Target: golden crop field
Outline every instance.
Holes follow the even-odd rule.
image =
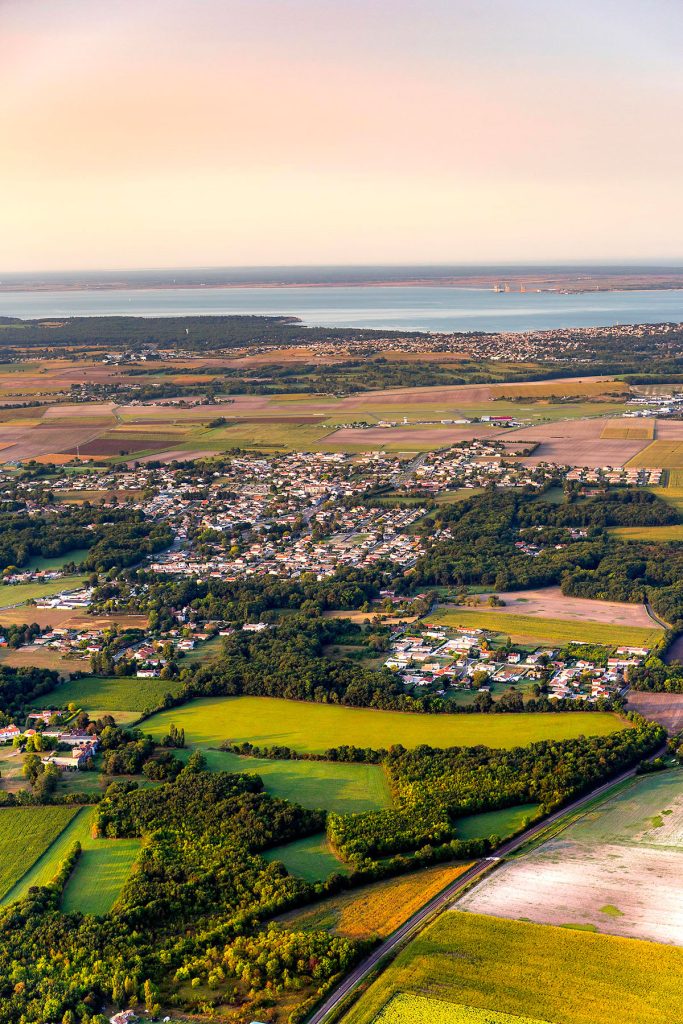
[[[626,468],[659,468],[673,470],[683,470],[683,441],[677,440],[654,440],[645,448],[632,457],[626,464]]]
[[[683,541],[683,524],[671,524],[664,526],[650,526],[620,527],[610,528],[608,532],[612,535],[622,540],[631,541],[654,542]]]
[[[653,440],[655,435],[655,418],[636,421],[621,418],[610,420],[605,424],[601,433],[601,439],[636,440]]]
[[[534,640],[557,644],[577,642],[611,645],[620,644],[630,644],[636,646],[652,646],[662,633],[657,627],[650,628],[588,621],[575,621],[553,618],[545,618],[502,611],[480,611],[453,607],[429,615],[429,621],[447,626],[482,629],[500,633],[513,638]]]

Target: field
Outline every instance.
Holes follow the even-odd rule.
[[[0,808],[0,899],[3,898],[50,846],[69,824],[77,813],[77,808],[61,806],[49,806],[45,807]]]
[[[0,648],[0,664],[16,667],[32,667],[45,668],[57,671],[63,676],[67,676],[71,673],[78,671],[86,671],[89,666],[88,661],[76,658],[66,658],[57,650],[50,648],[29,645],[17,649],[5,648]],[[24,618],[34,622],[33,617],[28,615],[24,609]]]
[[[59,579],[12,585],[3,585],[0,589],[0,608],[10,608],[17,605],[23,604],[27,601],[55,595],[63,591],[76,590],[82,587],[88,578],[82,575],[64,576]]]
[[[621,527],[610,528],[608,532],[613,536],[625,541],[660,542],[683,541],[683,524],[673,524],[664,526],[649,526]]]
[[[282,862],[290,874],[310,882],[324,881],[331,873],[347,873],[348,869],[335,855],[329,846],[325,834],[321,833],[266,851],[263,855],[266,860]]]
[[[628,710],[634,710],[653,720],[658,722],[666,728],[671,734],[675,734],[683,730],[683,694],[650,693],[630,691],[628,695]]]
[[[524,459],[526,465],[536,465],[541,462],[548,462],[593,468],[601,466],[621,467],[648,445],[648,440],[605,438],[602,434],[606,422],[601,419],[581,418],[522,428],[507,433],[510,439],[537,443],[538,447],[531,456]]]
[[[429,615],[430,623],[473,629],[481,629],[501,633],[513,639],[563,645],[572,641],[610,645],[627,645],[652,647],[661,635],[661,629],[654,626],[647,628],[589,621],[574,621],[566,619],[545,618],[502,610],[484,611],[456,608],[443,609]]]
[[[513,834],[521,828],[524,819],[532,817],[538,809],[539,805],[535,804],[526,804],[489,812],[485,812],[460,818],[456,821],[456,833],[458,838],[464,840],[476,838],[487,838],[493,835],[497,835],[502,839]]]
[[[656,421],[653,417],[645,420],[617,419],[607,421],[601,433],[601,438],[605,439],[646,440],[653,440],[655,435],[655,427]]]
[[[375,1018],[373,1024],[544,1024],[526,1016],[511,1015],[489,1010],[483,1010],[473,1007],[412,994],[396,994]]]
[[[66,564],[73,562],[76,564],[81,563],[88,553],[88,548],[83,548],[79,549],[74,549],[62,555],[48,557],[44,557],[39,555],[33,556],[22,568],[29,571],[59,570]],[[78,494],[88,493],[79,491]]]
[[[559,587],[551,586],[537,589],[505,592],[502,596],[505,602],[505,608],[496,609],[496,614],[518,613],[523,615],[581,623],[598,623],[628,627],[640,627],[652,630],[653,624],[644,605],[582,598],[564,595]],[[485,600],[487,595],[483,594],[481,599]]]
[[[186,741],[190,744],[216,745],[225,740],[236,742],[250,741],[258,745],[286,745],[298,750],[319,753],[341,744],[380,748],[400,743],[410,748],[423,743],[439,746],[486,744],[495,748],[509,748],[545,739],[575,738],[580,735],[606,735],[628,724],[613,714],[594,712],[488,715],[472,714],[457,716],[402,713],[298,702],[266,697],[224,697],[197,699],[179,707],[157,713],[144,722],[143,729],[155,737],[166,735],[172,723],[185,729]]]
[[[63,895],[63,908],[70,912],[76,910],[86,913],[107,913],[116,898],[131,869],[140,845],[138,840],[93,839],[91,834],[94,808],[88,807],[78,810],[69,808],[72,820],[49,846],[43,848],[42,854],[11,890],[7,891],[2,902],[6,903],[25,896],[31,886],[48,884],[74,842],[79,840],[83,851],[77,867],[68,882]],[[42,814],[49,810],[67,810],[67,808],[36,808],[36,812]]]
[[[322,930],[356,939],[366,939],[374,936],[387,937],[467,869],[470,864],[452,864],[447,866],[439,865],[406,875],[383,881],[341,894],[310,907],[291,912],[280,919],[285,926],[294,930]]]
[[[629,468],[637,468],[641,467],[677,470],[683,468],[683,440],[662,440],[654,440],[645,448],[631,458],[627,464]]]
[[[122,711],[141,712],[157,707],[167,692],[178,693],[181,687],[177,681],[153,678],[119,677],[100,677],[92,676],[63,683],[46,697],[42,697],[38,703],[43,707],[45,703],[63,705],[74,702],[82,709],[88,711],[96,710],[114,713]]]
[[[508,862],[466,894],[458,904],[462,910],[572,927],[683,946],[683,905],[670,897],[678,885],[683,869],[683,771],[675,770],[640,779],[592,809],[567,827],[560,835],[519,858]]]
[[[634,1024],[670,1024],[683,1019],[683,951],[667,946],[451,911],[439,918],[402,951],[343,1018],[343,1024],[372,1024],[391,998],[400,992],[455,1003],[454,1015],[462,1005],[555,1024],[615,1024],[618,1020]],[[436,1024],[460,1024],[461,1016],[428,1018]]]

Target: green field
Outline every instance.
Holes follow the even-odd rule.
[[[456,825],[456,834],[458,839],[465,840],[480,838],[487,838],[493,835],[497,835],[502,839],[515,833],[521,828],[524,819],[533,817],[540,805],[536,804],[525,804],[499,810],[466,816],[457,820]]]
[[[610,528],[608,532],[613,536],[626,541],[660,542],[673,541],[683,541],[683,524],[673,524],[664,526],[642,526]]]
[[[107,711],[113,714],[120,711],[140,712],[157,707],[167,692],[176,693],[182,688],[177,681],[169,680],[128,677],[97,677],[93,676],[66,682],[51,692],[47,698],[51,704],[66,705],[73,702],[85,711]],[[43,697],[34,703],[43,707],[47,699]]]
[[[563,645],[573,641],[611,645],[622,644],[651,647],[661,636],[661,630],[655,627],[650,628],[548,618],[495,611],[473,611],[468,609],[452,608],[429,614],[429,622],[455,627],[490,630],[515,639],[535,639],[541,642]]]
[[[0,608],[7,608],[22,604],[29,600],[35,600],[39,598],[52,596],[68,590],[68,591],[80,589],[86,581],[87,577],[82,575],[73,575],[54,580],[48,580],[41,582],[0,586]]]
[[[310,882],[322,881],[334,872],[347,873],[348,869],[345,864],[336,857],[329,846],[325,834],[321,833],[266,851],[263,855],[267,861],[281,861],[289,873]]]
[[[47,557],[37,555],[32,557],[22,568],[22,570],[38,571],[49,570],[59,570],[65,565],[72,562],[78,565],[87,556],[89,548],[78,548],[70,551],[62,555]]]
[[[545,1024],[526,1016],[511,1015],[490,1010],[483,1010],[478,1008],[412,994],[396,994],[383,1008],[374,1019],[373,1024]]]
[[[43,852],[13,888],[5,892],[2,902],[7,903],[25,896],[31,886],[48,884],[57,872],[60,864],[75,841],[80,842],[83,852],[63,894],[63,908],[69,912],[78,910],[84,913],[107,913],[116,898],[131,869],[140,845],[138,840],[93,839],[91,833],[95,809],[91,807],[81,808],[30,808],[41,815],[48,811],[69,811],[72,820]]]
[[[585,814],[567,829],[564,834],[567,839],[590,844],[619,844],[638,845],[683,851],[683,769],[675,769],[637,779],[610,799],[602,802],[590,813]]]
[[[267,791],[273,795],[312,809],[322,809],[343,813],[354,813],[384,808],[391,805],[391,796],[386,775],[381,767],[374,765],[299,760],[285,761],[241,757],[233,753],[210,749],[203,749],[210,770],[234,772],[252,772],[261,776]],[[189,756],[190,749],[175,752],[183,759]]]
[[[78,812],[76,808],[61,806],[49,806],[45,807],[12,807],[0,809],[0,898],[5,896],[45,852],[69,824]]]
[[[402,993],[455,1003],[454,1015],[462,1005],[560,1024],[615,1024],[618,1020],[634,1024],[672,1024],[683,1019],[683,948],[452,911],[448,911],[416,938],[396,958],[343,1018],[343,1024],[371,1024],[393,996]],[[445,1019],[459,1024],[460,1016]]]
[[[488,715],[482,714],[452,715],[432,715],[350,708],[265,697],[220,697],[198,699],[176,708],[156,713],[144,722],[143,729],[156,738],[167,734],[172,723],[185,729],[186,741],[191,744],[217,745],[223,741],[239,742],[250,741],[260,746],[283,745],[306,752],[323,753],[330,748],[345,744],[386,749],[397,742],[409,748],[424,743],[439,747],[482,744],[500,748],[522,746],[539,740],[575,738],[581,735],[606,735],[628,724],[613,714],[593,712]]]

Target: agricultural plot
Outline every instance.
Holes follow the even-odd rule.
[[[384,770],[380,766],[300,760],[287,761],[242,757],[229,752],[210,749],[202,750],[210,770],[255,773],[263,779],[266,790],[273,795],[312,809],[323,809],[340,813],[355,813],[384,808],[391,806],[391,795]],[[176,752],[181,757],[189,756],[190,750]]]
[[[670,897],[677,889],[683,869],[683,770],[639,779],[610,799],[593,808],[553,839],[525,855],[506,864],[459,900],[460,909],[641,939],[683,946],[683,905]]]
[[[45,807],[9,807],[0,809],[0,899],[4,898],[67,827],[77,814],[77,808],[61,806],[47,806]]]
[[[610,528],[608,532],[613,536],[625,541],[656,542],[683,542],[683,524],[671,524],[664,526],[642,526]]]
[[[559,587],[552,586],[536,589],[506,592],[502,595],[506,606],[496,610],[496,614],[515,614],[582,623],[598,623],[623,627],[636,627],[652,629],[653,624],[644,605],[623,602],[605,601],[564,595]],[[481,598],[485,600],[488,595],[484,593]]]
[[[88,670],[88,662],[80,659],[63,657],[59,651],[44,647],[30,645],[15,649],[5,648],[0,648],[0,664],[16,667],[28,667],[45,668],[59,672],[64,677],[68,677],[71,673]],[[33,616],[29,616],[25,609],[24,618],[34,622]]]
[[[683,694],[654,693],[630,691],[628,695],[628,710],[634,710],[664,726],[671,734],[675,734],[683,730]],[[682,660],[683,651],[674,651],[677,660]],[[679,646],[683,646],[678,640]]]
[[[423,906],[465,872],[471,864],[452,864],[447,866],[439,865],[341,894],[310,907],[291,912],[280,919],[285,926],[294,930],[316,931],[321,930],[356,939],[366,939],[375,936],[386,938]]]
[[[458,839],[465,840],[480,838],[486,838],[495,835],[503,839],[519,831],[525,822],[533,818],[539,808],[539,804],[525,804],[499,810],[470,815],[460,818],[456,821],[456,834]]]
[[[473,714],[458,716],[419,714],[351,708],[266,697],[221,697],[198,699],[176,708],[156,713],[144,722],[144,730],[156,738],[167,734],[171,724],[184,728],[187,743],[214,746],[226,740],[233,742],[250,741],[260,746],[281,745],[308,752],[319,753],[342,744],[384,749],[400,742],[408,748],[424,743],[439,747],[485,744],[495,748],[510,748],[544,739],[576,738],[580,735],[605,735],[629,725],[625,720],[611,713],[587,712],[489,715]]]
[[[84,678],[63,683],[46,697],[41,698],[39,702],[42,707],[47,702],[56,706],[65,706],[72,702],[80,708],[89,712],[95,710],[111,712],[132,711],[140,713],[146,710],[158,707],[166,693],[177,693],[182,688],[177,681],[151,678],[121,677],[104,677],[90,676]]]
[[[555,1024],[611,1024],[627,1020],[629,1024],[668,1024],[683,1019],[683,951],[674,947],[450,911],[441,916],[402,951],[345,1015],[342,1024],[373,1024],[395,994],[405,994],[455,1004],[453,1014],[465,1007]],[[428,1019],[457,1024],[463,1019],[456,1016]]]
[[[654,626],[648,628],[601,622],[561,619],[519,614],[511,610],[482,611],[457,608],[444,608],[429,616],[430,623],[469,629],[482,629],[509,636],[514,640],[563,645],[572,642],[591,643],[609,645],[628,645],[652,647],[662,633],[661,629]]]
[[[683,439],[679,440],[654,440],[646,447],[631,457],[627,464],[627,468],[657,468],[673,470],[683,469]]]
[[[502,1013],[492,1010],[483,1010],[478,1008],[412,994],[396,994],[374,1019],[373,1024],[544,1024],[535,1019]]]
[[[278,861],[283,863],[289,873],[312,883],[325,880],[332,873],[347,873],[348,869],[344,863],[337,858],[329,845],[325,834],[321,833],[266,851],[262,856],[269,862]]]
[[[621,418],[608,421],[603,428],[601,434],[601,439],[636,440],[654,440],[656,419],[636,420]]]

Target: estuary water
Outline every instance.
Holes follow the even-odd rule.
[[[683,290],[648,290],[593,292],[570,294],[525,292],[497,293],[491,290],[469,288],[398,285],[394,286],[361,286],[190,288],[0,292],[0,315],[27,318],[106,315],[163,316],[241,314],[288,315],[298,316],[306,325],[447,332],[456,331],[520,331],[569,327],[608,326],[621,323],[683,322]]]

